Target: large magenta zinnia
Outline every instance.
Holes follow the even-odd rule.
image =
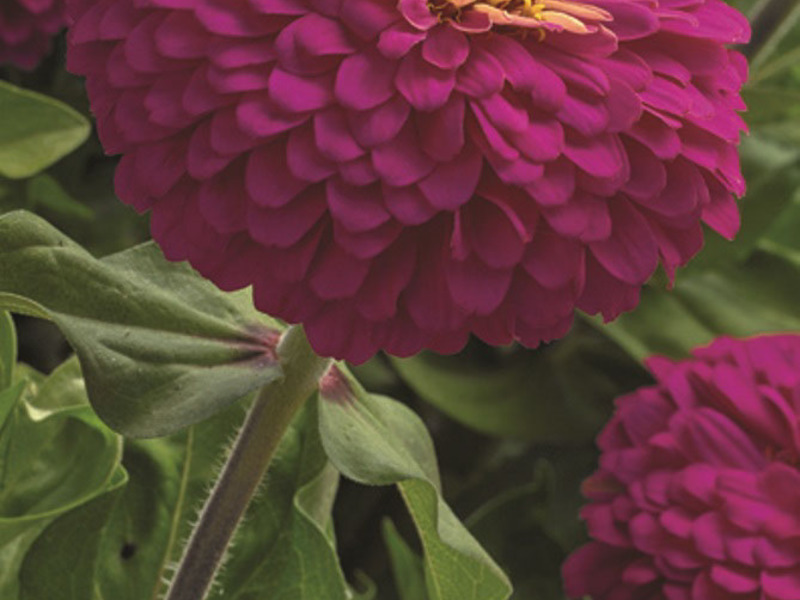
[[[565,585],[569,597],[580,598],[587,595],[596,600],[792,600],[800,598],[800,366],[800,335],[787,335],[738,340],[722,338],[707,348],[696,350],[691,360],[677,362],[653,357],[648,364],[658,383],[618,399],[617,412],[598,439],[601,454],[599,470],[584,483],[584,492],[591,502],[582,513],[593,541],[570,556],[563,569]]]
[[[739,91],[747,69],[743,58],[724,44],[746,41],[750,29],[742,16],[719,0],[530,0],[67,0],[72,20],[68,66],[85,77],[102,140],[108,152],[124,154],[116,177],[119,196],[139,210],[152,210],[152,233],[171,260],[185,259],[225,290],[253,285],[257,308],[292,322],[304,322],[311,343],[320,353],[362,362],[380,349],[406,356],[425,347],[444,352],[458,351],[472,333],[495,345],[517,340],[531,347],[566,333],[576,307],[609,319],[637,304],[639,290],[661,261],[670,275],[702,246],[701,220],[728,238],[738,230],[738,211],[732,195],[744,191],[735,147],[742,127]]]
[[[0,64],[12,64],[25,69],[33,69],[50,50],[52,37],[62,29],[66,23],[64,0],[0,0]]]

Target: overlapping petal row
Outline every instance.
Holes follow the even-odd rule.
[[[658,383],[618,399],[616,414],[597,440],[602,453],[598,471],[584,483],[584,492],[590,501],[582,512],[593,540],[570,557],[562,570],[569,597],[589,596],[595,600],[796,600],[800,594],[800,335],[787,335],[738,340],[723,338],[706,348],[695,351],[692,359],[680,362],[654,357],[648,364]]]
[[[139,210],[152,210],[152,233],[170,259],[186,259],[225,290],[253,284],[256,305],[265,312],[305,325],[310,341],[322,353],[361,362],[380,349],[406,356],[425,347],[444,352],[457,351],[472,333],[495,345],[517,340],[531,347],[567,332],[576,307],[609,319],[636,305],[640,288],[661,262],[670,275],[702,246],[701,220],[728,238],[738,230],[738,215],[733,196],[744,190],[735,147],[742,127],[739,89],[747,73],[744,59],[724,45],[746,41],[750,29],[743,17],[718,0],[596,0],[585,10],[573,2],[539,1],[523,17],[498,9],[508,2],[440,4],[409,0],[67,0],[73,22],[68,67],[84,76],[106,150],[124,155],[116,177],[119,196]],[[550,9],[552,4],[588,16],[585,25]]]
[[[50,50],[52,37],[62,29],[66,23],[64,0],[1,0],[0,5],[0,64],[12,64],[25,69],[33,69]]]

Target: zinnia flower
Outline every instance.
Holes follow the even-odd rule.
[[[592,541],[577,551],[567,561],[562,572],[569,597],[589,596],[595,600],[797,600],[800,596],[800,342],[798,334],[738,340],[722,338],[706,348],[696,350],[690,360],[675,362],[662,358],[651,358],[648,364],[658,383],[618,399],[617,412],[597,440],[602,453],[599,470],[584,483],[584,492],[591,502],[582,510]]]
[[[0,64],[9,63],[25,69],[33,69],[50,50],[52,37],[66,25],[65,9],[63,0],[0,0]]]
[[[744,191],[735,147],[742,127],[739,91],[747,70],[744,58],[724,45],[746,41],[749,31],[745,18],[718,0],[332,0],[66,0],[74,23],[70,37],[69,68],[84,76],[106,151],[123,154],[116,181],[119,196],[140,211],[152,210],[152,233],[170,259],[185,260],[225,290],[252,285],[257,308],[291,322],[303,322],[312,345],[320,353],[362,362],[380,349],[406,356],[426,347],[442,352],[458,351],[472,333],[495,345],[518,340],[529,347],[567,333],[576,307],[611,319],[636,305],[640,288],[661,262],[670,275],[702,247],[701,221],[729,238],[738,230],[738,211],[732,195]]]

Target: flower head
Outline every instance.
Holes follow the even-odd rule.
[[[0,5],[0,64],[10,63],[25,69],[33,69],[50,49],[52,37],[62,29],[66,23],[64,0],[1,0]]]
[[[738,228],[738,211],[732,195],[744,191],[735,147],[742,127],[739,89],[745,77],[745,60],[724,44],[744,42],[750,32],[744,18],[720,0],[116,0],[66,0],[73,20],[68,59],[71,70],[84,75],[101,137],[108,152],[123,154],[116,181],[119,196],[139,210],[152,210],[152,233],[170,259],[186,259],[224,290],[253,285],[256,306],[264,312],[305,325],[311,344],[322,353],[361,362],[380,349],[406,356],[426,347],[446,353],[460,349],[472,333],[495,345],[517,340],[530,347],[567,333],[576,307],[609,319],[636,305],[640,288],[661,262],[670,275],[702,247],[701,221],[730,238]]]
[[[658,383],[618,399],[617,412],[597,440],[601,453],[599,470],[584,483],[584,493],[591,502],[582,510],[592,541],[569,557],[562,572],[569,597],[589,596],[595,600],[794,600],[800,597],[800,363],[800,335],[782,335],[739,340],[724,338],[693,353],[693,359],[677,362],[655,357],[647,363]]]

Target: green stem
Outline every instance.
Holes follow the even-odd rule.
[[[233,536],[248,506],[267,470],[274,454],[293,417],[316,388],[319,380],[331,361],[316,355],[310,347],[301,326],[293,326],[285,333],[277,348],[284,374],[283,378],[266,386],[252,406],[222,470],[193,530],[165,600],[202,600],[206,598]]]

